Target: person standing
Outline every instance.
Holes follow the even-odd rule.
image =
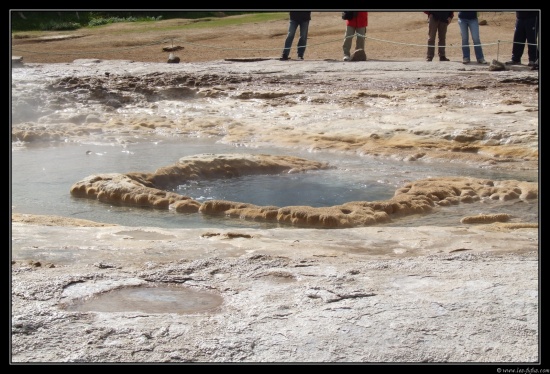
[[[425,11],[424,13],[428,15],[428,22],[429,26],[428,33],[428,44],[426,61],[432,61],[435,53],[435,39],[437,34],[438,40],[438,55],[440,61],[449,61],[445,54],[446,36],[448,26],[451,22],[455,12],[449,11]]]
[[[537,61],[539,56],[537,40],[539,25],[539,11],[516,11],[516,20],[513,38],[512,56],[510,60],[504,63],[508,65],[520,65],[522,56],[525,48],[525,43],[527,40],[528,46],[528,57],[529,59],[528,66],[534,66]]]
[[[287,36],[285,40],[284,47],[280,60],[288,60],[292,44],[298,27],[300,28],[300,34],[297,45],[297,55],[298,60],[303,60],[304,54],[306,49],[309,23],[311,19],[311,11],[291,11],[289,14],[289,24]]]
[[[469,38],[470,32],[472,38],[475,55],[478,63],[482,64],[486,64],[481,44],[479,31],[478,12],[474,11],[458,11],[458,23],[462,40],[462,45],[463,63],[466,64],[470,63],[470,53]]]
[[[368,23],[368,12],[358,11],[354,13],[351,19],[346,20],[346,25],[345,38],[343,44],[343,61],[349,61],[351,57],[351,53],[350,53],[354,35],[356,36],[356,50],[360,49],[364,51],[365,45],[365,39]]]

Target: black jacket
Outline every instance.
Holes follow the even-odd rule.
[[[291,11],[290,14],[290,19],[296,21],[307,21],[311,20],[311,11]]]
[[[458,18],[463,19],[474,19],[478,18],[477,15],[477,11],[459,11],[458,14]]]

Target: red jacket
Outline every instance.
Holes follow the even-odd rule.
[[[358,28],[367,27],[368,25],[368,12],[364,12],[361,11],[357,12],[354,18],[346,21],[346,25],[351,27]]]

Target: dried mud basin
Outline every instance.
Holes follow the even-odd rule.
[[[538,224],[459,222],[456,227],[363,227],[327,230],[297,229],[250,230],[168,229],[114,226],[62,217],[45,217],[15,214],[12,218],[12,334],[11,359],[13,363],[38,362],[426,362],[533,363],[539,361]],[[14,112],[12,136],[23,141],[102,139],[117,141],[160,136],[212,136],[246,146],[274,143],[282,146],[375,154],[409,162],[426,157],[476,163],[485,167],[538,170],[538,73],[519,69],[493,73],[485,67],[413,62],[346,64],[334,61],[273,62],[221,61],[196,64],[149,64],[120,61],[81,60],[71,64],[23,66],[13,70]],[[164,310],[74,311],[67,307],[114,292],[149,286],[177,288],[216,295],[222,303],[213,310],[182,314]],[[188,95],[201,102],[201,113],[168,102]],[[124,110],[131,108],[149,109],[154,115]],[[24,107],[34,108],[34,113],[15,110]],[[75,111],[74,96],[80,101]]]

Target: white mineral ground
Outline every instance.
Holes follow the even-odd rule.
[[[315,209],[307,207],[254,207],[218,202],[209,207],[233,218],[271,219],[308,224],[318,228],[234,229],[170,229],[118,226],[69,218],[11,214],[12,362],[422,362],[533,363],[539,361],[539,224],[514,220],[508,213],[477,214],[484,199],[525,202],[538,201],[538,182],[482,180],[460,176],[416,181],[397,189],[394,199]],[[538,170],[539,128],[538,72],[523,66],[492,72],[487,65],[414,61],[375,61],[344,63],[334,60],[279,61],[275,59],[168,64],[83,59],[61,64],[27,64],[12,71],[13,112],[12,139],[18,142],[101,140],[119,142],[156,137],[212,137],[247,148],[268,145],[394,158],[406,163],[433,159],[505,170]],[[111,290],[148,284],[177,286],[219,295],[223,303],[212,311],[183,313],[159,313],[120,309],[116,312],[74,311],[67,307]],[[209,208],[166,193],[162,188],[185,173],[182,166],[167,165],[155,174],[97,175],[75,183],[72,194],[168,209],[205,211]],[[266,157],[260,160],[244,153],[233,160],[220,156],[225,165],[214,169],[216,156],[182,160],[195,179],[214,171],[239,174],[252,161],[262,163],[260,170],[283,164],[283,173],[324,166],[304,160]],[[458,221],[456,227],[376,225],[397,213],[410,214],[452,204],[471,204],[473,214]],[[162,106],[191,96],[202,108],[171,116]],[[40,108],[41,95],[55,95],[56,101]],[[48,90],[31,90],[31,83]],[[23,108],[31,108],[36,112],[23,114]]]

